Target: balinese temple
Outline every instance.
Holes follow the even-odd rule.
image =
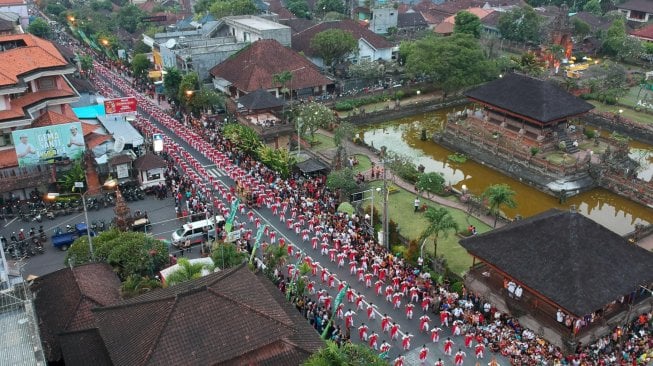
[[[476,127],[491,133],[495,133],[525,145],[536,146],[542,151],[553,149],[560,140],[561,135],[566,135],[566,129],[570,121],[585,114],[593,108],[591,104],[569,93],[553,83],[518,74],[509,74],[464,93],[472,101],[483,106],[482,114],[475,113],[466,120]]]
[[[522,325],[546,335],[548,340],[561,346],[569,345],[578,342],[586,344],[610,332],[616,324],[624,324],[653,306],[651,291],[653,284],[653,253],[630,243],[624,238],[577,212],[552,209],[527,219],[517,221],[489,232],[463,239],[459,242],[473,258],[473,265],[465,279],[468,291],[478,293],[500,309],[517,317]],[[521,297],[509,290],[521,287]],[[558,323],[558,311],[564,320]]]

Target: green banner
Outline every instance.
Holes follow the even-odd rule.
[[[231,231],[235,217],[237,212],[238,206],[240,203],[240,198],[239,200],[238,198],[233,201],[232,201],[230,210],[229,215],[226,221],[225,228],[226,233],[232,232]]]
[[[262,225],[257,232],[255,239],[255,241],[249,261],[251,265],[253,262],[256,251],[260,245],[260,242],[263,235],[266,227],[268,226],[266,225]]]
[[[339,306],[343,299],[347,290],[349,289],[349,284],[347,284],[337,295],[333,303],[332,314],[332,315],[324,329],[322,335],[321,334],[322,339],[327,339],[328,331],[332,323],[337,307]]]

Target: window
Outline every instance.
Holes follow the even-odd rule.
[[[11,133],[8,133],[0,132],[0,146],[7,146],[12,145]]]
[[[159,180],[161,176],[160,171],[158,168],[157,170],[149,171],[147,171],[147,180],[150,181],[155,180]]]
[[[38,88],[40,90],[50,90],[55,89],[55,85],[56,85],[54,78],[50,77],[46,77],[48,78],[41,78],[37,80]]]
[[[243,32],[243,37],[245,42],[249,41],[250,36],[248,32]]]

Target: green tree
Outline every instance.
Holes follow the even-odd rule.
[[[416,188],[420,191],[430,192],[428,194],[438,194],[443,192],[444,188],[445,180],[441,173],[431,172],[429,173],[420,174],[420,175],[416,184]]]
[[[336,117],[330,108],[321,103],[313,102],[309,102],[299,106],[297,117],[295,120],[301,134],[305,135],[308,131],[313,141],[315,132],[320,128],[329,126],[336,121]]]
[[[579,39],[583,39],[591,33],[591,29],[588,23],[585,22],[577,17],[574,17],[572,21],[573,29],[573,33],[574,37],[578,37]]]
[[[517,67],[520,71],[529,75],[536,76],[540,76],[544,72],[545,66],[545,62],[532,52],[529,51],[524,53],[519,57],[513,57],[513,61],[515,61]]]
[[[163,83],[165,95],[169,98],[173,99],[175,102],[179,102],[179,90],[182,78],[180,71],[175,67],[167,67],[164,69],[165,73],[163,80]]]
[[[247,258],[247,253],[239,252],[236,246],[232,243],[218,242],[216,241],[213,246],[211,256],[212,259],[215,264],[222,269],[225,269],[237,266],[243,263]]]
[[[510,208],[514,208],[518,205],[514,199],[515,192],[508,184],[496,184],[490,186],[483,192],[482,197],[488,200],[490,212],[495,216],[494,227],[496,227],[497,220],[501,210],[501,206],[506,206]]]
[[[268,245],[264,251],[264,261],[270,270],[275,270],[273,269],[281,270],[286,263],[289,257],[287,249],[285,246],[275,245]]]
[[[231,123],[224,127],[222,132],[225,137],[246,153],[251,154],[257,152],[262,143],[257,132],[250,127],[235,123]]]
[[[130,33],[134,33],[137,29],[139,25],[141,18],[146,15],[141,9],[132,4],[131,4],[121,7],[116,16],[117,22],[119,26],[125,30]]]
[[[258,11],[253,1],[251,0],[216,0],[210,7],[209,11],[215,18],[219,19],[227,16],[244,15],[257,14]]]
[[[66,11],[66,7],[58,3],[52,2],[48,2],[45,8],[45,12],[48,14],[58,16],[65,11]]]
[[[388,363],[383,360],[374,352],[363,344],[358,344],[346,342],[340,348],[334,341],[327,341],[326,346],[322,348],[317,352],[312,354],[302,365],[305,366],[386,366]]]
[[[467,34],[455,34],[449,37],[439,37],[432,35],[416,41],[411,45],[403,45],[403,52],[407,52],[406,63],[407,72],[417,75],[426,75],[433,79],[444,90],[444,98],[449,93],[465,87],[478,84],[489,79],[497,74],[495,63],[488,61],[477,39]]]
[[[216,266],[205,263],[191,263],[189,259],[185,258],[180,258],[177,263],[178,268],[167,276],[165,280],[167,286],[173,286],[177,284],[200,278],[203,271],[207,271],[212,272]]]
[[[316,34],[311,40],[310,45],[311,48],[324,62],[325,67],[333,67],[339,62],[343,61],[346,56],[358,51],[358,43],[351,33],[338,29],[331,29]]]
[[[122,281],[133,275],[153,277],[156,273],[169,263],[169,253],[166,245],[161,241],[139,232],[121,232],[115,229],[104,232],[93,238],[95,261],[109,263],[118,274]],[[85,235],[73,242],[66,254],[64,264],[76,266],[91,262],[90,249]]]
[[[132,60],[131,67],[134,77],[138,79],[142,79],[146,77],[149,71],[152,66],[151,62],[145,54],[135,54]]]
[[[315,9],[323,15],[330,12],[334,12],[342,14],[345,12],[345,6],[343,0],[318,0],[317,4]]]
[[[603,40],[602,47],[602,52],[607,55],[613,56],[617,56],[627,37],[624,19],[621,17],[613,21],[610,27],[607,31]]]
[[[509,11],[504,13],[499,17],[498,28],[503,38],[514,41],[539,43],[541,31],[541,18],[532,7],[528,6],[524,7],[516,7]]]
[[[351,64],[348,69],[349,74],[351,77],[364,79],[367,80],[373,80],[375,81],[383,77],[385,73],[385,69],[384,65],[379,63],[380,62],[365,60],[361,60],[355,64]]]
[[[154,278],[131,275],[121,284],[120,291],[122,299],[128,299],[148,292],[163,287],[160,281]]]
[[[32,34],[38,37],[48,39],[51,33],[50,26],[43,18],[35,18],[29,25],[27,31]]]
[[[421,234],[420,236],[420,240],[425,240],[433,236],[434,248],[434,257],[437,257],[437,251],[438,239],[442,234],[445,239],[450,231],[458,232],[458,225],[447,209],[442,207],[436,208],[431,207],[425,212],[425,217],[428,222],[427,226]]]
[[[132,50],[133,54],[145,54],[151,52],[152,52],[152,48],[139,39],[135,43]]]
[[[479,17],[467,11],[464,10],[457,13],[455,17],[454,32],[455,33],[469,34],[476,38],[480,38],[481,32],[481,22]]]
[[[289,71],[283,71],[283,72],[275,74],[272,76],[273,80],[273,83],[280,86],[281,88],[281,93],[284,94],[288,93],[288,92],[292,94],[292,91],[287,88],[286,85],[290,82],[291,82],[293,76],[291,72]]]
[[[326,185],[330,190],[339,192],[340,201],[342,201],[342,197],[348,197],[352,193],[358,188],[355,178],[353,170],[350,168],[343,168],[345,169],[331,171],[327,177]]]
[[[597,16],[601,16],[602,15],[602,11],[601,4],[600,0],[588,0],[583,7],[583,11],[591,13]]]
[[[87,75],[88,75],[93,71],[94,67],[93,62],[93,58],[89,55],[78,55],[80,62],[81,70]]]
[[[308,5],[306,0],[288,0],[286,6],[289,11],[299,18],[310,18],[310,13]]]
[[[290,152],[286,149],[275,149],[266,145],[261,145],[257,151],[259,160],[268,167],[280,174],[284,178],[288,177],[296,161],[295,157],[290,155]]]
[[[213,90],[205,88],[201,88],[198,92],[194,92],[190,98],[189,103],[194,113],[198,114],[200,112],[206,113],[210,109],[220,108],[224,107],[225,99],[223,95]]]
[[[57,183],[63,192],[73,192],[74,188],[75,182],[84,182],[86,187],[86,173],[81,160],[79,160],[74,162],[71,168],[67,171],[61,174],[57,181]]]
[[[197,72],[190,72],[182,76],[178,92],[178,97],[182,105],[189,106],[193,95],[199,86],[199,77]]]

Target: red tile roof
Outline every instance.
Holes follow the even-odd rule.
[[[651,24],[635,30],[631,31],[630,34],[631,35],[641,39],[648,40],[653,40],[653,24]]]
[[[78,118],[71,118],[62,114],[52,111],[48,110],[40,116],[33,120],[31,127],[41,127],[68,123],[78,121]]]
[[[84,138],[88,149],[92,149],[107,141],[111,139],[111,136],[104,134],[90,133],[89,135],[85,135],[85,137]]]
[[[278,15],[279,20],[296,18],[293,13],[292,13],[286,8],[284,6],[280,0],[270,0],[268,1],[267,1],[269,5],[268,11],[272,12]]]
[[[318,334],[303,317],[265,277],[252,273],[245,264],[237,267],[209,275],[200,279],[153,291],[112,306],[94,310],[98,329],[114,365],[173,365],[188,364],[192,354],[192,364],[233,365],[249,364],[264,365],[294,365],[299,364],[324,345]]]
[[[61,350],[59,349],[58,334],[62,332],[94,328],[94,319],[91,309],[98,306],[106,306],[118,302],[120,298],[119,289],[121,283],[110,265],[102,263],[96,263],[76,267],[72,270],[67,268],[37,278],[32,286],[32,290],[35,294],[35,308],[40,321],[39,327],[47,361],[58,361],[61,357]]]
[[[5,168],[18,166],[17,156],[14,148],[12,148],[8,149],[0,150],[0,168]]]
[[[381,36],[360,25],[356,22],[352,20],[347,19],[340,21],[335,21],[323,22],[307,29],[292,36],[292,46],[295,51],[302,52],[306,55],[312,56],[314,53],[310,46],[311,41],[315,35],[321,32],[332,29],[339,29],[351,33],[353,37],[357,40],[363,39],[368,42],[371,46],[377,49],[392,48],[393,44]]]
[[[15,5],[26,5],[26,1],[24,0],[0,0],[0,7]]]
[[[0,85],[9,85],[16,84],[20,76],[37,70],[58,67],[64,67],[69,65],[66,60],[51,42],[39,38],[30,34],[17,34],[13,35],[0,36],[0,44],[4,42],[19,41],[23,41],[26,46],[13,48],[0,52],[0,58],[3,62],[0,66]]]
[[[78,95],[64,82],[64,87],[60,89],[44,90],[33,92],[12,100],[10,110],[0,111],[0,121],[14,119],[27,116],[27,113],[25,109],[43,100],[71,97]]]
[[[279,86],[273,83],[273,75],[286,71],[295,70],[292,74],[292,89],[299,89],[309,88],[332,84],[331,80],[322,75],[311,62],[291,49],[283,46],[275,40],[259,40],[234,55],[211,69],[211,74],[229,81],[238,89],[249,93],[259,89],[271,89]]]

